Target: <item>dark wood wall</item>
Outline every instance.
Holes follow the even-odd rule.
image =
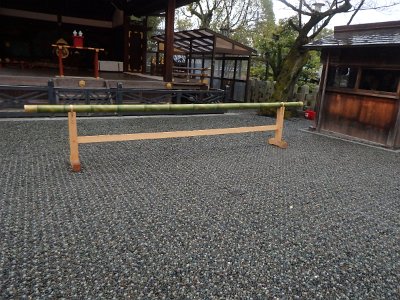
[[[334,132],[376,143],[392,148],[400,148],[400,120],[399,116],[400,96],[400,62],[400,47],[381,47],[379,48],[333,49],[323,51],[324,73],[322,78],[326,78],[323,83],[323,89],[326,93],[321,96],[319,103],[320,115],[318,119],[317,130]],[[382,77],[386,74],[391,76],[392,85],[389,92],[373,88],[367,88],[364,82],[370,72],[376,72],[381,78],[376,78],[386,85],[387,81]],[[342,78],[332,78],[340,71],[349,72]],[[325,76],[327,63],[329,67],[328,75]]]
[[[381,144],[386,146],[389,135],[394,128],[397,116],[398,106],[398,101],[391,99],[387,99],[362,95],[334,92],[327,92],[325,96],[325,102],[322,113],[321,125],[321,129],[335,132],[362,139]]]

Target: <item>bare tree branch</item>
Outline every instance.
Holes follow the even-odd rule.
[[[361,0],[357,7],[355,9],[348,22],[347,25],[350,25],[352,21],[356,15],[362,7],[364,5],[365,1],[366,0]]]
[[[260,11],[262,6],[261,2],[266,0],[201,0],[190,5],[186,9],[189,15],[197,17],[202,27],[206,27],[214,29],[217,29],[222,27],[231,30],[235,30],[240,27],[249,27],[256,23],[260,14]]]

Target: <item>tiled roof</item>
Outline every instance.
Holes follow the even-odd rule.
[[[327,48],[350,47],[373,46],[387,46],[400,45],[400,21],[395,21],[393,22],[376,23],[345,26],[339,26],[334,28],[334,35],[309,43],[305,47],[314,49]]]

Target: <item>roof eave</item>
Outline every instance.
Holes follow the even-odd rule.
[[[383,47],[400,47],[400,44],[386,43],[387,44],[381,43],[383,44],[365,44],[349,45],[345,44],[337,45],[305,45],[302,47],[306,48],[310,50],[316,50],[320,51],[325,49],[340,48],[364,48]]]

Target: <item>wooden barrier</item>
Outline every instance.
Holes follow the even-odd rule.
[[[287,148],[287,143],[282,140],[285,107],[303,106],[303,102],[281,102],[279,103],[229,103],[207,104],[190,104],[130,105],[25,105],[25,112],[34,113],[46,112],[61,113],[68,113],[69,142],[70,146],[70,161],[73,172],[78,172],[82,169],[80,164],[78,144],[122,141],[143,140],[189,137],[213,135],[233,134],[266,131],[275,131],[274,137],[268,140],[268,143],[282,148]],[[76,112],[133,112],[165,111],[202,110],[229,109],[259,109],[264,107],[273,108],[277,108],[276,125],[230,128],[225,128],[185,131],[162,132],[109,135],[78,136]]]

